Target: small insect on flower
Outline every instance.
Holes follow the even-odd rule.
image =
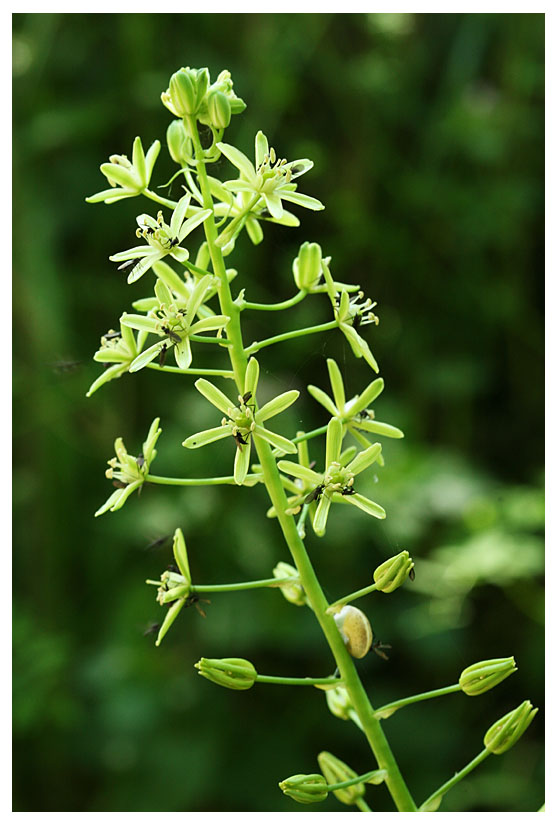
[[[145,462],[145,458],[142,452],[136,458],[137,467],[141,469],[144,466]]]
[[[168,239],[168,244],[165,248],[171,249],[176,246],[178,246],[180,242],[178,238],[171,238],[173,239]]]
[[[137,258],[130,260],[126,261],[118,267],[118,270],[125,270],[130,269],[129,276],[130,277],[134,271],[137,266],[141,263],[141,258]]]
[[[162,330],[168,337],[173,343],[180,343],[182,339],[178,334],[165,325],[166,326],[162,326]]]
[[[242,447],[247,445],[248,441],[244,439],[241,433],[238,430],[234,432],[233,431],[232,435],[239,449],[242,450]],[[249,437],[249,433],[247,433],[245,437]]]
[[[341,495],[344,496],[350,496],[355,494],[356,490],[351,486],[345,486],[341,491]]]
[[[185,607],[195,606],[199,614],[204,618],[206,618],[206,613],[201,607],[199,603],[202,602],[208,604],[212,603],[210,600],[201,598],[196,594],[192,594],[186,598],[185,603]]]
[[[325,488],[325,484],[320,484],[308,495],[307,495],[304,501],[305,504],[309,504],[320,499]]]
[[[165,364],[168,348],[166,343],[163,343],[159,353],[159,359],[158,363],[160,368],[163,368]]]
[[[410,581],[414,581],[416,576],[415,569],[416,568],[412,567],[409,572],[408,577]]]
[[[119,480],[113,480],[113,486],[117,488],[122,489],[126,488],[127,485],[123,482]]]
[[[121,338],[121,332],[112,330],[108,330],[110,331],[106,333],[101,337],[104,339],[108,341],[109,340],[118,339],[116,338]]]
[[[391,650],[392,646],[389,644],[382,643],[380,639],[372,642],[371,648],[378,656],[388,662],[389,658],[384,651],[387,650]]]

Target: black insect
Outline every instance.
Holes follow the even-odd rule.
[[[77,360],[60,360],[55,362],[54,362],[49,365],[54,372],[59,375],[76,371],[84,362]]]
[[[186,598],[185,603],[185,607],[195,606],[199,614],[204,618],[206,618],[206,613],[201,607],[199,603],[202,602],[207,604],[211,604],[210,600],[201,598],[196,594],[192,594]]]
[[[416,576],[414,567],[412,567],[409,572],[409,579],[412,583],[414,581]]]
[[[320,484],[308,495],[307,495],[304,501],[305,504],[309,504],[314,501],[318,501],[321,497],[325,488],[325,484]]]
[[[246,406],[252,397],[252,393],[251,391],[247,391],[242,397],[242,401]]]
[[[267,208],[265,208],[259,213],[259,217],[262,218],[270,218],[271,216],[271,214]]]
[[[290,167],[293,175],[298,174],[303,172],[304,167],[300,165],[296,165],[291,167]]]
[[[180,242],[179,238],[171,238],[173,239],[168,239],[168,244],[166,247],[167,249],[171,249],[176,246],[178,246]]]
[[[180,571],[176,564],[171,564],[166,567],[167,571],[172,572],[178,574],[180,574]]]
[[[121,333],[113,330],[112,330],[101,336],[106,340],[111,340],[116,339],[121,337]]]
[[[181,343],[181,337],[167,326],[162,326],[162,330],[168,337],[173,343]]]
[[[363,420],[363,419],[370,418],[372,417],[369,411],[367,410],[361,410],[358,415],[359,418]]]
[[[353,487],[345,486],[341,491],[341,495],[344,496],[349,496],[353,495],[357,492],[356,491]]]
[[[387,650],[391,650],[392,646],[389,644],[382,643],[380,640],[375,640],[372,644],[371,648],[378,656],[388,662],[389,658],[384,651]]]
[[[143,634],[144,637],[151,635],[152,635],[158,632],[162,624],[153,622],[154,623],[150,623],[144,631]]]
[[[145,462],[145,458],[142,452],[136,458],[137,467],[141,469],[144,466]]]
[[[244,439],[239,431],[235,432],[233,432],[232,435],[238,447],[242,450],[242,447],[247,445],[248,441]],[[246,437],[249,437],[249,433],[248,433]]]
[[[168,542],[168,541],[172,536],[172,534],[166,534],[168,535],[161,536],[154,539],[144,548],[145,551],[149,551],[157,549],[161,547]]]
[[[168,348],[166,344],[167,343],[163,343],[159,353],[159,367],[163,367],[165,363],[166,359],[166,356]]]
[[[140,258],[130,260],[126,261],[118,267],[118,270],[123,270],[130,269],[130,276],[135,269],[140,263],[142,259]]]

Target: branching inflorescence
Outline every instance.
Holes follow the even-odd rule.
[[[324,209],[321,202],[299,191],[299,179],[314,166],[309,159],[281,160],[262,132],[256,134],[254,160],[223,140],[224,129],[246,105],[234,92],[230,73],[224,70],[212,84],[207,69],[182,68],[174,74],[161,100],[175,117],[167,131],[167,144],[185,193],[175,202],[148,188],[161,144],[156,140],[146,154],[138,136],[133,143],[132,160],[116,154],[100,168],[111,186],[86,200],[110,204],[126,198],[144,196],[162,207],[155,216],[144,212],[138,216],[136,234],[141,243],[111,256],[131,284],[150,273],[155,276],[154,295],[133,302],[133,313],[122,314],[118,330],[107,331],[94,358],[106,367],[89,389],[89,396],[105,383],[143,368],[199,376],[194,386],[208,402],[208,430],[187,435],[182,446],[193,450],[226,437],[235,440],[234,465],[226,476],[177,479],[151,474],[160,428],[156,417],[138,456],[129,454],[119,437],[106,474],[117,488],[95,515],[117,510],[145,483],[193,486],[228,484],[265,487],[271,503],[266,516],[277,519],[291,557],[289,562],[279,562],[269,577],[247,583],[201,585],[192,581],[184,536],[179,528],[174,534],[175,567],[148,584],[157,586],[157,601],[167,609],[155,642],[158,646],[184,606],[198,602],[203,593],[278,587],[288,603],[312,609],[331,650],[330,677],[289,677],[260,675],[254,664],[242,658],[202,659],[195,665],[200,675],[224,687],[247,690],[257,681],[312,686],[322,688],[331,714],[354,723],[366,737],[371,749],[371,762],[361,774],[325,750],[317,756],[320,773],[296,774],[279,783],[284,793],[301,803],[322,802],[331,791],[342,804],[371,811],[364,799],[367,784],[385,783],[398,811],[434,811],[451,787],[490,754],[501,754],[516,742],[537,713],[527,700],[499,720],[485,734],[483,751],[420,805],[416,804],[387,741],[381,722],[407,705],[460,690],[471,697],[493,687],[516,670],[513,657],[479,662],[465,669],[455,685],[400,699],[374,710],[353,661],[374,650],[385,657],[364,612],[349,603],[374,591],[392,593],[414,575],[414,564],[406,550],[386,560],[375,569],[372,582],[330,604],[325,597],[304,543],[307,522],[319,538],[325,534],[330,507],[338,505],[356,507],[372,518],[385,519],[385,509],[359,492],[359,477],[373,465],[383,465],[382,446],[372,438],[402,438],[399,428],[377,420],[371,407],[385,387],[382,379],[375,376],[359,395],[348,398],[340,371],[333,358],[327,361],[332,394],[311,384],[307,391],[331,415],[328,425],[287,438],[269,423],[297,401],[299,391],[289,390],[260,406],[258,401],[259,353],[267,347],[305,335],[341,330],[356,357],[364,359],[376,374],[379,366],[363,335],[367,324],[378,324],[373,302],[355,285],[333,280],[328,259],[317,243],[303,243],[292,265],[296,294],[277,304],[250,303],[243,288],[232,298],[237,271],[225,265],[244,229],[254,244],[261,243],[266,222],[298,227],[300,221],[288,208]],[[329,318],[316,326],[291,330],[245,346],[241,323],[243,312],[284,311],[315,294],[325,294],[331,305]],[[203,368],[192,365],[205,345],[223,354],[222,368]],[[309,462],[308,440],[325,435],[325,461],[318,468]],[[210,175],[211,165],[223,155],[233,176],[224,182]],[[211,145],[204,149],[200,139],[200,126],[211,131]],[[192,256],[192,232],[205,233]],[[226,379],[223,391],[212,381]],[[172,354],[176,366],[166,363]]]

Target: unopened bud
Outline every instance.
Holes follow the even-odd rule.
[[[280,589],[286,600],[298,606],[303,606],[307,604],[307,601],[304,589],[298,580],[280,585]],[[289,564],[284,562],[279,562],[273,570],[274,577],[279,579],[284,578],[298,578],[299,574],[296,568]]]
[[[198,670],[200,674],[209,680],[224,687],[237,690],[245,690],[252,687],[257,677],[257,673],[252,663],[244,659],[237,658],[215,659],[210,659],[202,658],[195,666]]]
[[[223,129],[229,126],[232,114],[231,107],[228,97],[221,91],[212,90],[209,94],[207,100],[208,114],[211,124],[218,129]]]
[[[329,786],[333,785],[357,778],[356,772],[339,759],[330,753],[324,751],[319,754],[317,758],[320,768]],[[364,796],[365,792],[365,787],[364,783],[360,782],[353,785],[337,790],[333,790],[333,793],[340,802],[346,805],[356,805],[358,800]]]
[[[467,695],[472,696],[481,694],[491,689],[517,670],[513,657],[499,659],[487,660],[476,663],[464,669],[460,676],[459,683],[460,687]]]
[[[172,159],[178,164],[182,165],[186,162],[187,148],[187,137],[182,120],[173,120],[168,127],[166,135],[168,149]]]
[[[309,290],[318,283],[322,272],[322,251],[320,246],[316,243],[305,242],[301,245],[298,255],[293,262],[293,273],[295,282],[298,288],[302,290]]]
[[[408,551],[403,551],[395,556],[390,558],[377,567],[373,574],[373,578],[378,588],[376,589],[388,594],[396,589],[406,580],[414,566],[413,562],[409,555]]]
[[[525,700],[519,707],[504,716],[490,727],[486,733],[484,739],[484,744],[487,749],[495,754],[502,754],[511,748],[518,740],[529,726],[538,711],[538,708],[534,708],[529,700]]]
[[[279,786],[285,795],[289,796],[296,801],[303,804],[310,804],[324,801],[328,795],[327,783],[323,775],[317,774],[304,775],[300,774],[291,776],[279,783]]]

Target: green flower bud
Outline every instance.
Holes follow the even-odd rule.
[[[335,716],[341,719],[346,720],[351,719],[351,714],[355,713],[353,704],[350,699],[346,688],[340,686],[326,691],[326,698],[329,710]]]
[[[195,666],[198,670],[200,674],[209,680],[224,687],[237,690],[245,690],[252,687],[257,677],[257,673],[252,663],[244,659],[237,658],[215,659],[210,659],[202,658]]]
[[[304,589],[298,581],[281,585],[280,589],[286,600],[298,606],[303,606],[307,604],[307,601]],[[298,577],[298,572],[296,568],[289,564],[284,562],[279,562],[273,570],[273,574],[275,578]]]
[[[185,162],[187,151],[187,137],[182,120],[173,120],[170,124],[167,130],[166,136],[169,153],[174,161],[182,166]]]
[[[528,728],[537,712],[539,708],[534,708],[529,700],[525,700],[519,707],[504,716],[490,727],[486,733],[484,739],[484,744],[487,749],[495,754],[502,754],[511,748]]]
[[[481,694],[491,689],[517,670],[513,656],[499,659],[487,660],[476,663],[464,669],[460,676],[459,683],[460,687],[467,695],[472,696]]]
[[[339,759],[330,753],[324,751],[319,754],[317,758],[320,768],[329,785],[345,782],[351,779],[356,779],[358,775],[347,765]],[[360,782],[357,784],[333,791],[334,794],[339,801],[346,805],[356,805],[358,800],[364,796],[365,792],[365,787],[364,783]]]
[[[230,123],[232,113],[231,109],[231,105],[227,96],[222,91],[214,90],[208,94],[207,103],[208,113],[211,124],[218,129],[223,129],[228,127]]]
[[[378,590],[386,593],[390,593],[399,587],[407,578],[414,566],[413,562],[409,555],[408,551],[403,551],[395,556],[390,558],[376,568],[373,575],[373,578]]]
[[[188,115],[195,115],[200,107],[206,93],[209,82],[209,74],[207,69],[196,70],[185,67],[174,73],[171,77],[168,90],[161,95],[162,101],[177,117],[184,117]]]
[[[320,246],[316,243],[305,242],[301,245],[298,255],[293,262],[293,273],[295,282],[298,288],[302,290],[309,290],[319,282],[322,272],[322,251]]]
[[[327,783],[324,777],[319,774],[312,774],[308,775],[300,774],[289,777],[278,784],[285,795],[289,796],[296,801],[303,804],[310,804],[324,801],[328,795]]]

